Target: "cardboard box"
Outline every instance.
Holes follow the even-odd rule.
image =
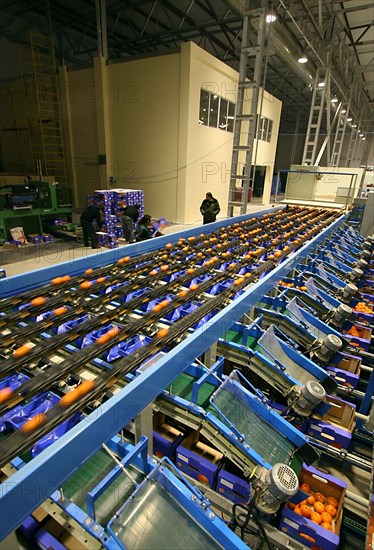
[[[176,463],[178,468],[193,478],[214,488],[219,467],[219,464],[224,455],[205,443],[201,436],[199,431],[194,431],[176,448]]]
[[[4,251],[9,250],[13,250],[17,249],[17,244],[15,243],[8,242],[4,242],[2,246],[2,250]]]
[[[355,356],[343,353],[338,355],[342,357],[340,361],[335,364],[331,364],[327,366],[330,376],[334,377],[338,384],[347,386],[351,386],[354,388],[356,388],[359,382],[360,376],[361,358]]]
[[[182,443],[185,434],[179,429],[171,425],[167,422],[167,418],[163,413],[157,412],[153,418],[153,425],[154,429],[153,434],[153,443],[154,455],[159,458],[166,456],[174,462],[175,452],[176,448]]]
[[[242,472],[226,459],[222,464],[222,466],[218,473],[217,479],[216,490],[219,494],[221,494],[229,500],[235,503],[241,503],[248,502],[250,498],[250,485],[245,479],[244,481]]]
[[[343,512],[343,505],[347,484],[343,481],[322,471],[312,467],[307,467],[304,465],[299,478],[299,484],[307,483],[310,487],[312,496],[317,492],[322,494],[326,497],[334,497],[338,501],[337,512],[332,522],[333,532],[328,530],[307,518],[299,515],[285,505],[282,511],[279,529],[301,542],[307,547],[312,548],[319,548],[325,550],[335,550],[339,547],[340,539],[340,534]]]
[[[307,434],[319,440],[329,444],[337,448],[343,448],[347,449],[351,441],[353,431],[355,427],[355,405],[354,405],[336,397],[326,396],[326,401],[333,406],[324,416],[313,415],[309,422],[307,430]]]
[[[371,337],[372,333],[371,329],[364,327],[359,326],[355,326],[350,330],[355,329],[356,334],[352,334],[346,331],[343,331],[344,336],[353,345],[357,344],[359,349],[361,349],[368,352],[371,344]]]

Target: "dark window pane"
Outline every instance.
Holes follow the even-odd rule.
[[[268,128],[267,141],[270,142],[271,140],[272,135],[272,131],[273,121],[269,119],[269,124]]]
[[[209,105],[209,93],[201,89],[200,104],[199,124],[204,125],[208,125]]]
[[[219,103],[220,97],[215,94],[210,96],[210,102],[209,123],[209,127],[213,127],[217,128],[218,122]]]
[[[227,129],[229,132],[233,132],[234,128],[235,110],[235,104],[231,102],[230,101],[228,105],[228,109],[227,124],[228,124]]]
[[[228,101],[225,99],[221,98],[220,105],[219,127],[219,128],[226,131],[227,129],[227,121]]]
[[[270,120],[265,117],[264,118],[263,130],[262,139],[263,141],[267,141],[268,125],[269,121]]]

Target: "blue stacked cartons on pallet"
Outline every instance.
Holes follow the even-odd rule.
[[[100,245],[110,248],[115,248],[119,246],[118,239],[123,237],[123,228],[121,216],[121,211],[124,206],[140,204],[139,212],[141,218],[144,214],[144,193],[142,190],[120,189],[114,189],[110,190],[95,190],[93,195],[87,195],[87,204],[94,202],[94,204],[103,203],[104,207],[102,225],[98,233]]]

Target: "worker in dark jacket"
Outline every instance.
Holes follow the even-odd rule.
[[[135,242],[134,228],[134,224],[138,221],[140,205],[136,204],[137,205],[129,205],[122,208],[122,217],[123,231],[123,235],[126,240],[131,243]]]
[[[89,240],[92,248],[95,249],[100,248],[96,232],[96,228],[94,222],[98,225],[100,224],[101,212],[101,206],[99,203],[96,207],[94,204],[89,204],[82,214],[80,220],[83,233],[84,247],[90,247]]]
[[[143,241],[152,238],[153,233],[152,232],[150,228],[151,226],[151,216],[147,215],[144,215],[139,221],[136,231],[136,241]]]
[[[216,217],[220,210],[220,206],[217,200],[213,196],[211,192],[206,193],[206,197],[201,204],[200,211],[203,216],[203,224],[210,223],[216,221]]]

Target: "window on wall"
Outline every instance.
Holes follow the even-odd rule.
[[[208,125],[209,119],[209,101],[210,95],[207,91],[201,90],[200,105],[200,110],[199,123],[202,125]]]
[[[263,141],[269,142],[271,141],[272,133],[273,121],[269,119],[262,115],[258,117],[257,134],[257,139]]]
[[[226,131],[233,132],[235,115],[235,104],[213,93],[201,90],[200,105],[199,124],[208,126]]]

